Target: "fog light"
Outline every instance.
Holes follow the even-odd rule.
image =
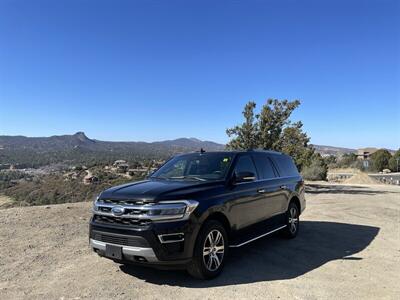
[[[184,234],[182,233],[174,233],[170,234],[166,234],[158,235],[159,239],[161,243],[169,243],[180,242],[184,241]]]

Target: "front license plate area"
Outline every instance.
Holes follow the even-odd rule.
[[[106,249],[105,253],[106,257],[114,259],[118,259],[121,260],[122,258],[122,247],[113,245],[106,244]]]

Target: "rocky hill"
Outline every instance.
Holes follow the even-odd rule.
[[[316,152],[320,153],[322,155],[329,155],[340,156],[347,153],[354,153],[358,150],[355,149],[339,147],[328,146],[324,145],[311,145],[315,148]]]
[[[102,141],[89,138],[82,132],[78,132],[72,135],[65,135],[46,137],[4,136],[0,136],[0,164],[16,164],[28,167],[34,167],[64,161],[69,161],[87,163],[98,161],[110,161],[116,159],[123,159],[130,160],[160,158],[166,158],[176,153],[200,150],[202,148],[208,151],[224,150],[224,145],[209,141],[203,141],[193,138],[182,138],[171,140],[156,142],[118,142]]]
[[[46,137],[7,136],[0,136],[0,145],[3,150],[14,150],[21,149],[32,150],[38,152],[49,152],[70,150],[78,148],[95,151],[117,151],[123,149],[133,151],[142,150],[163,149],[168,150],[173,149],[190,150],[194,150],[202,148],[209,150],[220,150],[224,148],[224,145],[208,141],[203,141],[193,138],[181,138],[173,140],[169,140],[149,143],[145,142],[116,142],[102,141],[88,138],[84,132],[78,132],[72,135],[65,135]]]

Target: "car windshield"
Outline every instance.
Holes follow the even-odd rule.
[[[181,155],[171,159],[150,177],[153,178],[171,180],[182,180],[205,181],[211,181],[224,179],[229,168],[233,157],[233,153],[193,153],[191,154]]]

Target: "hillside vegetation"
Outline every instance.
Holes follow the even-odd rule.
[[[9,164],[13,164],[18,166],[18,168],[35,168],[61,162],[69,164],[84,164],[89,166],[100,165],[107,165],[118,159],[123,159],[130,163],[147,160],[156,159],[166,159],[172,155],[180,152],[197,151],[202,148],[211,151],[224,149],[224,145],[208,141],[203,141],[193,138],[180,138],[180,139],[149,143],[143,142],[117,142],[101,141],[88,138],[82,131],[72,135],[66,135],[46,137],[4,136],[0,136],[0,165]]]
[[[6,171],[0,171],[0,190],[2,194],[9,197],[7,203],[5,200],[1,207],[14,206],[21,206],[42,205],[78,202],[91,200],[103,190],[112,186],[143,179],[143,177],[125,177],[103,172],[99,169],[95,169],[93,171],[99,180],[94,184],[83,184],[83,178],[86,172],[82,170],[76,179],[70,179],[60,174],[51,174],[40,176],[34,176],[16,171],[12,172]]]

